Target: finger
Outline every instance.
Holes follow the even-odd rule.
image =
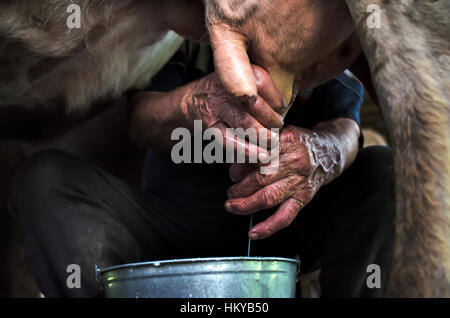
[[[232,104],[231,105],[227,103],[220,108],[219,118],[226,124],[231,128],[237,129],[241,127],[244,131],[249,128],[253,128],[256,134],[260,129],[267,129],[251,115],[245,109],[237,107]]]
[[[288,198],[290,194],[284,180],[280,180],[259,190],[250,196],[245,198],[239,198],[227,200],[225,204],[225,207],[227,211],[234,214],[247,215],[263,210],[271,208],[276,206]]]
[[[210,128],[219,129],[220,133],[218,135],[220,138],[216,140],[223,149],[225,149],[227,156],[227,162],[244,164],[245,163],[257,163],[260,158],[266,158],[270,155],[265,149],[261,148],[256,144],[250,143],[245,140],[240,138],[234,134],[229,130],[231,129],[224,124],[225,123],[219,122]]]
[[[250,105],[255,103],[257,94],[257,90],[255,78],[250,63],[244,37],[240,34],[231,30],[227,25],[223,24],[209,25],[210,40],[213,51],[216,70],[219,77],[226,90],[233,96],[239,100],[244,105]]]
[[[256,169],[256,170],[247,175],[242,181],[230,187],[227,191],[228,198],[232,199],[235,198],[243,198],[249,196],[258,190],[264,187],[284,178],[283,174],[280,170],[275,174],[261,174],[260,169]]]
[[[244,110],[254,117],[259,123],[270,131],[270,129],[278,129],[278,130],[282,128],[284,124],[284,117],[276,112],[270,105],[270,104],[265,101],[264,98],[258,95],[256,99],[255,103],[250,106],[244,108]]]
[[[260,67],[255,65],[252,65],[253,72],[255,76],[257,88],[258,95],[259,95],[270,105],[273,110],[279,114],[283,113],[285,111],[286,103],[282,95],[273,83],[271,78],[267,71]]]
[[[275,104],[275,106],[267,102],[263,97],[258,95],[256,99],[255,103],[249,106],[243,106],[243,109],[253,116],[256,119],[265,127],[269,128],[282,128],[284,122],[284,118],[273,109],[276,108],[280,109],[281,108]]]
[[[277,211],[277,212],[268,218],[264,221],[254,226],[249,232],[249,237],[253,240],[257,240],[264,239],[269,237],[275,233],[287,227],[292,224],[295,219],[300,211],[303,207],[301,202],[295,199],[291,198],[284,202]]]
[[[221,120],[231,128],[233,128],[237,135],[242,139],[247,139],[248,141],[265,149],[278,146],[280,137],[277,131],[273,131],[265,127],[249,113],[243,109],[240,108],[227,106],[223,108],[219,116]],[[265,102],[259,96],[255,105],[262,105],[260,104]]]
[[[239,182],[243,179],[250,173],[259,167],[255,164],[251,164],[250,163],[246,164],[232,164],[229,170],[229,175],[232,181],[235,182]]]

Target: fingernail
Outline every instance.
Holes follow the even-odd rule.
[[[284,123],[285,117],[281,115],[279,115],[280,119],[281,122],[284,127]]]
[[[258,240],[260,237],[256,230],[251,230],[249,234],[249,237],[253,240]]]
[[[228,212],[232,212],[232,206],[230,202],[226,202],[225,204],[225,208]]]

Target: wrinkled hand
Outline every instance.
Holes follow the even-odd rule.
[[[172,134],[175,129],[181,127],[192,130],[196,128],[195,121],[201,121],[203,129],[213,128],[220,130],[221,135],[216,131],[212,131],[216,140],[228,149],[229,145],[239,152],[242,148],[246,155],[250,153],[267,153],[265,145],[258,147],[258,139],[254,141],[247,137],[247,143],[237,130],[234,135],[228,128],[241,128],[244,135],[250,127],[257,137],[267,132],[267,145],[277,141],[279,136],[271,133],[271,128],[282,128],[283,120],[278,111],[284,107],[284,100],[274,86],[270,77],[264,69],[252,65],[253,76],[257,84],[258,93],[252,106],[245,106],[229,94],[222,85],[217,74],[213,73],[170,92],[164,93],[145,91],[133,95],[128,104],[131,121],[130,134],[136,143],[143,146],[156,146],[165,147],[173,145]]]
[[[310,202],[320,187],[337,177],[343,170],[341,156],[338,149],[334,146],[336,141],[332,134],[321,133],[291,126],[287,126],[282,132],[280,136],[278,171],[273,174],[261,174],[259,167],[252,165],[235,164],[230,167],[230,178],[238,183],[228,189],[229,200],[225,203],[225,208],[232,213],[245,215],[253,213],[280,205],[277,211],[265,221],[254,226],[249,233],[250,239],[263,239],[290,225],[304,206]]]
[[[189,122],[193,123],[194,120],[202,120],[204,128],[209,128],[213,127],[221,130],[224,137],[226,135],[225,131],[227,127],[248,129],[249,128],[255,128],[259,133],[259,129],[268,129],[268,139],[270,142],[270,128],[281,128],[283,124],[283,117],[278,114],[277,110],[284,108],[284,100],[279,92],[274,86],[269,75],[262,68],[252,65],[253,74],[257,85],[258,93],[256,100],[251,106],[244,105],[234,98],[225,90],[216,73],[213,73],[203,78],[192,84],[192,89],[184,98],[185,112]]]

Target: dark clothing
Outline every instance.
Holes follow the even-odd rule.
[[[285,124],[310,129],[317,123],[327,121],[338,118],[348,118],[353,120],[359,125],[361,124],[360,119],[360,109],[364,96],[364,89],[361,83],[357,80],[348,76],[344,72],[337,77],[317,87],[313,90],[311,95],[307,100],[302,103],[299,97],[294,104],[286,117]],[[362,131],[359,138],[359,144],[361,150],[364,143]]]
[[[300,107],[294,107],[289,115],[291,119],[291,124],[306,128],[310,128],[315,124],[319,122],[326,121],[338,118],[348,118],[353,120],[360,125],[360,109],[364,96],[364,88],[360,82],[350,77],[344,73],[337,77],[315,88],[305,104]]]
[[[89,297],[102,295],[101,283],[95,280],[94,266],[106,267],[124,263],[177,258],[229,256],[246,255],[249,217],[230,214],[223,209],[226,194],[214,188],[214,179],[210,180],[211,190],[202,194],[203,200],[188,197],[197,194],[196,180],[178,180],[188,187],[185,192],[168,194],[157,191],[147,192],[132,187],[115,177],[96,167],[61,151],[49,150],[30,157],[14,177],[11,205],[17,216],[22,230],[28,259],[39,286],[47,297],[69,296]],[[321,188],[312,202],[305,207],[290,227],[265,240],[253,242],[252,256],[275,256],[292,257],[299,255],[302,262],[302,271],[307,272],[321,267],[322,296],[329,297],[381,296],[385,288],[390,266],[394,228],[394,195],[392,152],[384,147],[370,147],[360,151],[354,164],[332,183]],[[377,264],[381,267],[382,288],[369,290],[365,285],[366,269],[369,264]],[[68,264],[80,264],[82,273],[81,289],[66,289],[67,269]],[[255,214],[255,223],[267,217],[271,211]],[[227,178],[225,169],[221,178]],[[159,171],[157,164],[154,171]]]

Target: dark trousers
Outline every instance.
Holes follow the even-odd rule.
[[[48,297],[94,297],[103,295],[101,283],[95,279],[95,264],[102,268],[126,263],[177,258],[231,256],[243,256],[247,254],[247,235],[250,217],[231,215],[224,210],[210,209],[206,201],[203,208],[193,208],[188,205],[178,206],[154,193],[131,187],[119,179],[96,167],[62,151],[48,150],[32,156],[22,165],[14,179],[11,206],[20,223],[24,239],[27,258],[41,290]],[[272,256],[289,257],[300,256],[303,273],[321,267],[320,283],[323,297],[379,297],[383,295],[389,275],[393,247],[395,210],[392,151],[384,147],[370,147],[360,151],[354,164],[332,183],[321,188],[312,202],[303,209],[291,226],[268,239],[254,242],[251,256]],[[70,263],[81,266],[81,289],[69,289],[65,283],[69,274],[65,271]],[[381,288],[369,289],[366,285],[368,264],[378,264],[381,269]],[[274,212],[266,211],[255,214],[255,224]]]

